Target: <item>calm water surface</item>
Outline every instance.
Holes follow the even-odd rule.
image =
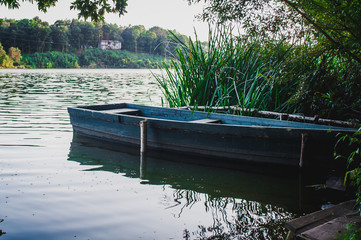
[[[73,136],[68,114],[66,110],[68,106],[125,102],[161,106],[161,93],[149,70],[0,70],[0,219],[5,219],[0,225],[0,229],[6,232],[0,239],[203,239],[214,236],[222,236],[231,239],[283,239],[285,235],[284,222],[301,214],[319,208],[320,198],[301,184],[300,176],[287,177],[281,178],[260,174],[190,165],[149,158],[144,166],[140,167],[139,156],[92,140]]]

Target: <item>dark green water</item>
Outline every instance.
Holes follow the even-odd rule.
[[[161,105],[161,93],[148,70],[0,70],[0,218],[5,220],[0,224],[0,229],[6,232],[0,239],[204,239],[208,237],[221,236],[225,239],[284,239],[286,232],[284,225],[285,221],[308,212],[319,209],[322,204],[338,200],[330,199],[324,192],[305,187],[317,180],[308,181],[309,177],[295,173],[278,176],[262,173],[207,167],[169,161],[165,159],[148,157],[142,164],[136,150],[109,145],[73,135],[66,108],[70,106],[80,105],[127,102],[157,106]]]

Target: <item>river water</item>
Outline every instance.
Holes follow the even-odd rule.
[[[0,70],[0,220],[0,228],[4,233],[0,239],[205,239],[217,236],[226,239],[284,239],[286,232],[283,224],[290,219],[319,208],[322,203],[322,197],[302,184],[301,177],[297,175],[279,177],[265,174],[255,173],[170,162],[163,159],[149,159],[146,169],[140,169],[139,155],[118,149],[111,148],[102,143],[74,136],[72,130],[66,108],[69,106],[123,102],[161,106],[161,92],[149,70],[77,70]]]

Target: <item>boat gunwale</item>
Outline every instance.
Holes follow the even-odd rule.
[[[142,120],[146,119],[154,121],[171,122],[182,124],[189,124],[196,125],[194,124],[216,126],[229,127],[261,129],[288,130],[286,131],[298,130],[302,130],[316,132],[348,132],[352,133],[358,130],[356,128],[338,127],[333,126],[299,122],[279,120],[248,116],[234,115],[219,113],[210,113],[198,111],[178,109],[167,108],[124,103],[118,103],[114,104],[89,105],[85,106],[68,107],[68,111],[71,110],[77,111],[92,112],[92,117],[94,113],[99,116],[103,115],[110,116],[119,116]],[[231,118],[231,120],[239,122],[239,124],[225,123],[220,124],[192,122],[194,120],[203,119],[201,118],[197,118],[190,120],[171,119],[159,117],[130,115],[126,114],[119,114],[103,112],[101,111],[104,110],[114,109],[115,108],[134,108],[144,113],[144,110],[152,111],[157,110],[177,115],[173,113],[186,113],[191,115],[189,116],[206,115],[206,118],[215,120],[218,119],[222,120]],[[242,124],[242,120],[247,122],[251,122],[256,119],[257,123],[253,125]],[[271,125],[272,123],[278,124],[282,123],[287,125],[283,126]],[[268,125],[259,123],[259,121],[269,122]],[[221,116],[218,118],[215,116]]]

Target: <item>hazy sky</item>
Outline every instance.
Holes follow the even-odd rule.
[[[127,13],[123,16],[120,17],[115,14],[107,14],[104,20],[108,23],[114,23],[121,26],[136,25],[143,25],[148,29],[154,26],[158,26],[170,30],[176,29],[179,33],[194,37],[194,29],[196,29],[198,37],[203,41],[208,39],[208,24],[202,22],[195,18],[195,15],[201,13],[203,8],[202,4],[192,5],[188,5],[187,0],[128,0]],[[47,13],[43,13],[37,10],[37,6],[28,2],[21,2],[21,6],[19,9],[11,10],[3,6],[0,6],[0,18],[18,19],[31,18],[38,16],[44,21],[48,21],[51,25],[56,20],[61,20],[77,18],[77,12],[69,9],[70,3],[75,0],[59,0],[55,7],[50,7]]]

